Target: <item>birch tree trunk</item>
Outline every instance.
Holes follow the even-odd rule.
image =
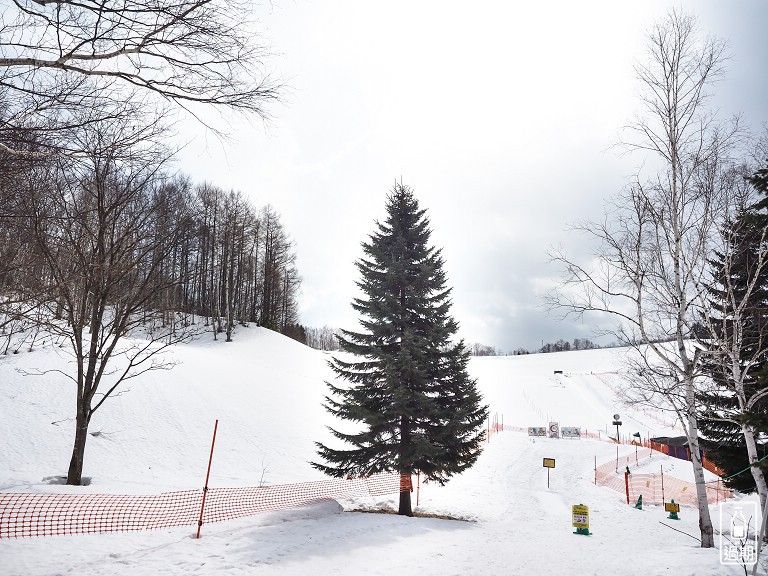
[[[714,532],[710,514],[703,465],[698,437],[698,426],[695,407],[695,389],[692,379],[685,383],[686,395],[686,402],[693,408],[688,411],[688,420],[687,433],[696,490],[699,516],[699,525],[701,537],[701,548],[707,548],[714,547]]]

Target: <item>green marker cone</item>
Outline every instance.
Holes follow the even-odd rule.
[[[641,494],[638,499],[637,502],[634,507],[637,509],[642,510],[642,494]]]

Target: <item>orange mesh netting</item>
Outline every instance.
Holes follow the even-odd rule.
[[[697,506],[696,485],[667,474],[661,475],[661,468],[659,473],[629,473],[629,499],[634,502],[642,494],[644,503],[654,503],[661,504],[674,499],[676,503]],[[615,459],[597,467],[595,471],[595,480],[597,484],[609,487],[621,493],[626,495],[625,473],[626,467],[635,465],[636,459],[635,453],[618,458],[618,465]],[[706,483],[707,501],[711,504],[732,497],[732,492],[722,486],[722,482]],[[644,459],[652,457],[652,451],[648,448],[640,448],[637,457]]]
[[[0,539],[25,537],[139,531],[197,524],[200,512],[203,490],[188,490],[151,495],[0,493]],[[363,478],[325,480],[293,484],[235,488],[208,488],[203,523],[219,522],[265,512],[289,509],[317,502],[353,497],[380,496],[397,493],[400,487],[400,475],[383,473]]]

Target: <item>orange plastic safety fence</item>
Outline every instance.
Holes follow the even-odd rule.
[[[697,506],[696,485],[668,475],[663,476],[663,490],[661,472],[648,474],[632,473],[629,478],[630,499],[636,500],[641,493],[644,502],[662,504],[673,499],[678,503]],[[655,442],[642,441],[642,443],[630,442],[638,445],[637,453],[631,453],[598,466],[595,471],[595,483],[614,489],[623,494],[627,494],[624,474],[628,466],[635,466],[640,459],[651,458],[654,450],[668,456],[669,447]],[[714,503],[732,497],[732,491],[725,488],[721,482],[705,484],[708,503]],[[500,431],[528,432],[527,428],[508,425],[499,426],[495,425],[489,431],[489,438]],[[704,468],[722,477],[724,473],[704,457],[703,462]],[[580,437],[611,441],[608,437],[582,430]],[[599,374],[594,374],[609,384]]]
[[[702,464],[704,468],[713,473],[721,477],[725,477],[726,473],[714,463],[708,459],[704,456],[702,460]]]
[[[635,501],[642,494],[644,503],[656,503],[661,504],[674,499],[676,503],[685,504],[696,506],[698,501],[695,483],[688,482],[666,474],[662,477],[660,473],[629,473],[629,496],[631,501]],[[597,467],[595,473],[596,483],[613,489],[626,495],[625,477],[626,467],[635,465],[635,454],[619,457],[618,464],[615,459]],[[732,497],[732,492],[724,487],[721,482],[706,484],[707,502],[714,503]],[[638,459],[651,457],[652,450],[643,447],[638,454]]]
[[[26,537],[139,531],[197,524],[203,490],[189,490],[152,495],[0,493],[0,539]],[[313,503],[341,498],[376,496],[399,493],[401,477],[397,474],[384,473],[362,478],[324,480],[293,484],[235,488],[208,488],[203,524],[224,521],[270,511],[289,509]]]

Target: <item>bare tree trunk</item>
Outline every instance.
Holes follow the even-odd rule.
[[[688,410],[688,424],[686,428],[696,489],[700,531],[702,548],[709,548],[714,547],[714,532],[710,514],[703,465],[698,437],[698,425],[695,410]],[[689,404],[695,405],[694,388],[693,382],[690,378],[685,384],[686,388],[686,398]]]
[[[751,472],[755,481],[760,500],[761,507],[764,511],[766,504],[766,497],[768,494],[768,487],[762,469],[755,465],[759,460],[753,428],[742,423],[742,430],[746,445],[749,463],[751,467]]]
[[[76,419],[76,430],[74,443],[66,481],[66,485],[81,485],[82,481],[82,473],[84,461],[84,455],[88,433],[89,419],[79,408]]]

